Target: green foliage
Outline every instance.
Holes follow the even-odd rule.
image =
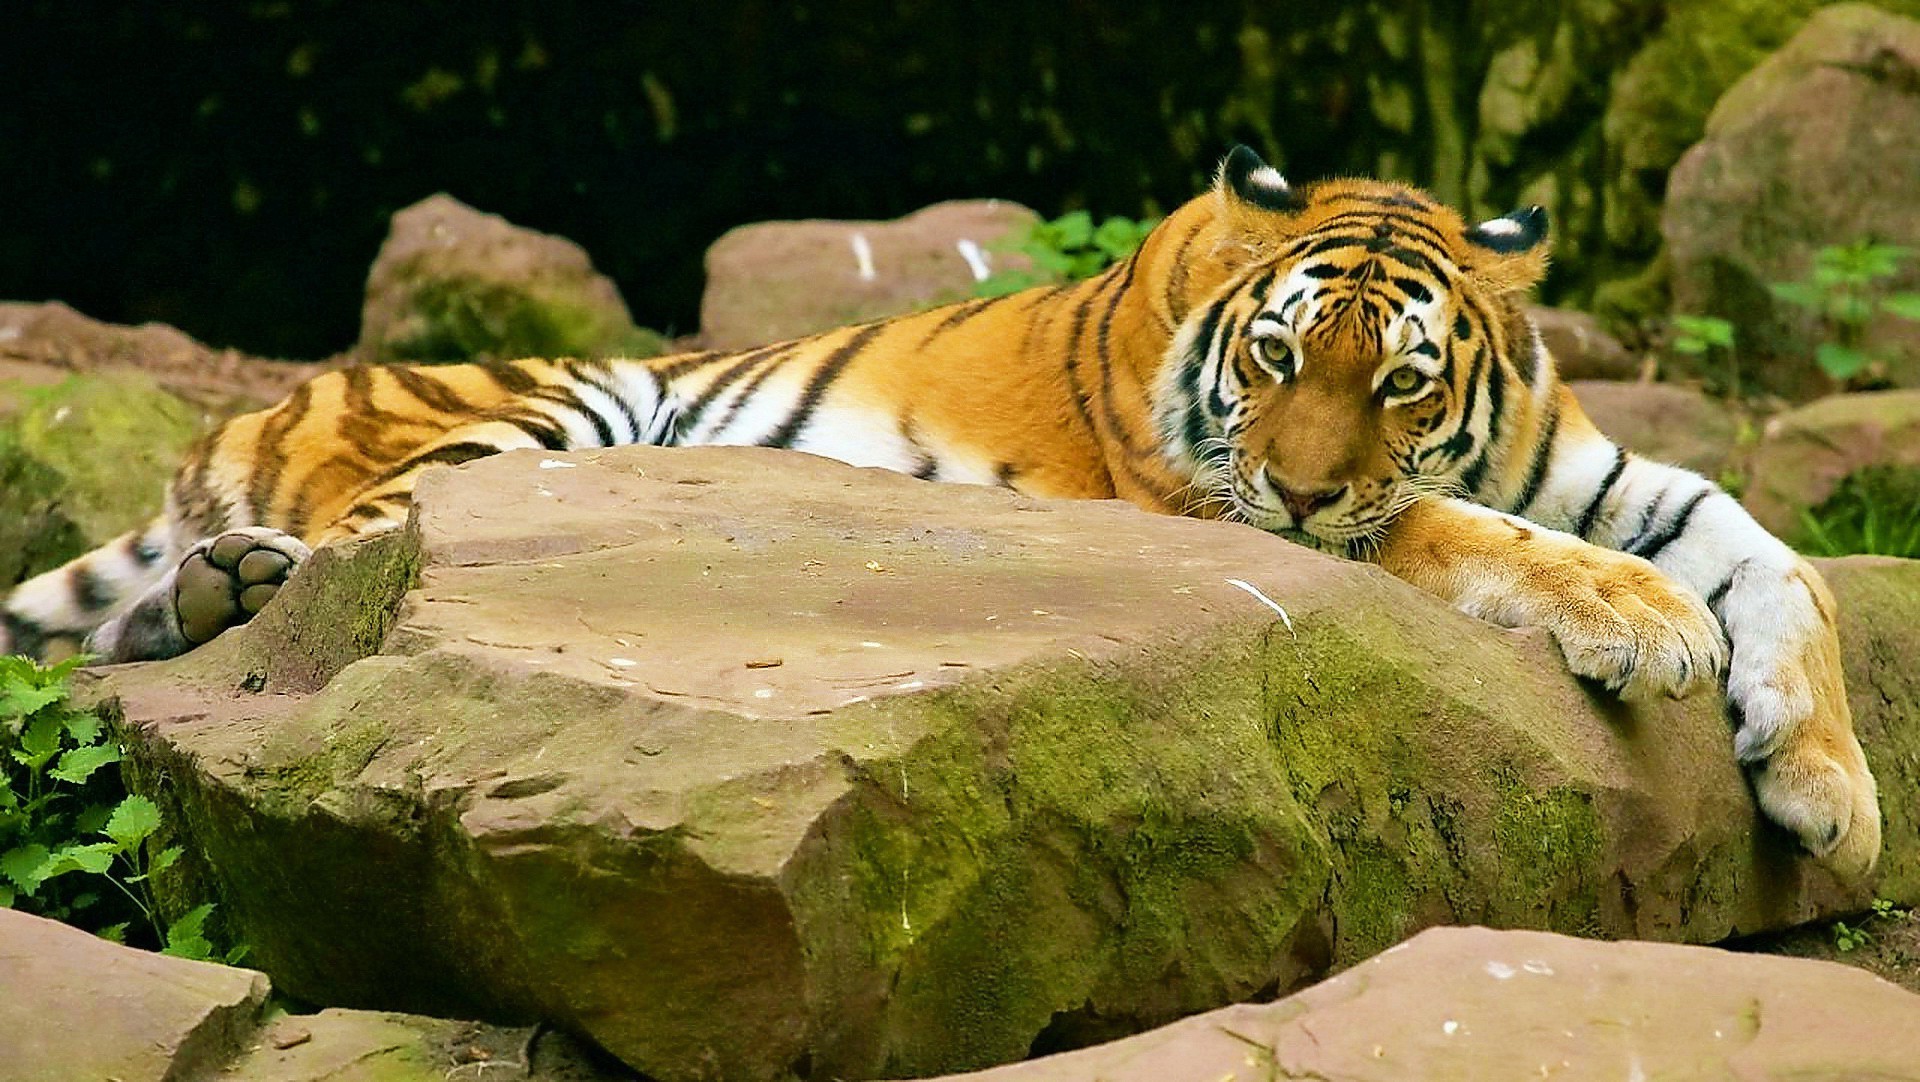
[[[1908,920],[1913,919],[1913,912],[1886,898],[1875,898],[1869,911],[1854,925],[1843,921],[1835,921],[1832,926],[1836,951],[1848,953],[1864,948],[1875,938],[1867,929],[1868,924]]]
[[[506,285],[469,279],[433,279],[422,283],[408,296],[415,333],[387,345],[394,360],[419,363],[461,363],[482,359],[509,360],[525,357],[553,357],[652,356],[661,353],[665,341],[649,330],[615,324],[604,315],[572,303],[546,298]]]
[[[1833,927],[1836,949],[1843,953],[1849,953],[1866,945],[1873,938],[1863,927],[1849,924],[1843,921],[1835,921]]]
[[[1801,512],[1804,536],[1800,548],[1813,555],[1834,556],[1857,553],[1920,558],[1920,470],[1891,466],[1872,466],[1848,475],[1818,507]]]
[[[172,866],[183,854],[179,846],[160,846],[155,838],[162,825],[159,808],[147,797],[126,794],[115,771],[103,769],[121,761],[122,751],[97,715],[70,705],[68,681],[81,656],[44,668],[23,657],[0,657],[0,905],[64,921],[116,941],[146,941],[182,958],[211,959],[216,951],[203,932],[212,905],[201,905],[170,924],[161,920],[150,878]]]
[[[1816,360],[1823,372],[1840,384],[1867,373],[1881,360],[1866,345],[1866,329],[1882,313],[1920,322],[1920,292],[1889,293],[1889,280],[1898,275],[1913,249],[1863,239],[1848,245],[1829,246],[1817,251],[1811,276],[1796,282],[1775,283],[1770,289],[1776,297],[1814,313],[1828,338],[1816,346]]]
[[[1733,325],[1730,321],[1715,317],[1676,315],[1671,318],[1673,334],[1670,344],[1675,351],[1683,354],[1705,357],[1717,351],[1724,355],[1728,374],[1728,395],[1738,398],[1740,387]]]
[[[1160,220],[1156,218],[1134,219],[1115,216],[1096,224],[1088,211],[1072,211],[1054,220],[1035,222],[1027,231],[1001,247],[1026,255],[1032,263],[1031,270],[1001,270],[976,284],[976,295],[991,298],[1039,285],[1089,278],[1133,254]]]

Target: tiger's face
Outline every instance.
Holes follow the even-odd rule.
[[[1468,228],[1459,217],[1416,190],[1375,182],[1339,181],[1297,193],[1243,148],[1229,158],[1221,180],[1224,226],[1251,233],[1247,257],[1214,296],[1191,311],[1172,347],[1158,405],[1168,448],[1225,515],[1273,531],[1340,547],[1375,536],[1409,501],[1438,492],[1472,490],[1490,466],[1502,401],[1519,351],[1529,385],[1552,377],[1512,299],[1544,269],[1545,214],[1536,208]]]

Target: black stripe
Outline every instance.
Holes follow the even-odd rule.
[[[563,408],[570,409],[581,415],[593,429],[600,448],[615,446],[617,442],[610,425],[573,390],[563,385],[551,385],[542,388],[529,397],[555,403]]]
[[[362,487],[363,491],[380,487],[424,466],[436,464],[454,465],[500,453],[500,447],[477,441],[458,441],[433,448],[410,457],[379,475]]]
[[[607,380],[602,378],[602,372],[589,368],[588,363],[575,361],[566,363],[567,372],[576,380],[599,391],[610,400],[631,435],[629,439],[622,439],[620,443],[636,443],[644,437],[645,429],[640,420],[624,396],[617,392]]]
[[[78,608],[87,613],[96,613],[111,606],[117,598],[117,591],[91,567],[83,563],[71,565],[68,575],[68,584]]]
[[[1524,517],[1541,490],[1552,457],[1553,445],[1560,419],[1559,403],[1556,399],[1552,404],[1544,425],[1539,434],[1527,475],[1513,513]]]
[[[23,655],[32,658],[38,658],[46,640],[45,634],[38,624],[8,610],[0,609],[0,629],[4,629],[6,639],[5,646],[11,653]]]
[[[1752,562],[1752,557],[1740,561],[1730,570],[1724,580],[1714,587],[1707,596],[1706,600],[1709,607],[1718,616],[1718,608],[1735,583],[1742,571]]]
[[[1451,461],[1459,460],[1474,447],[1476,438],[1472,431],[1473,418],[1477,411],[1479,394],[1490,352],[1486,344],[1482,343],[1475,353],[1472,367],[1468,373],[1465,398],[1459,428],[1440,445],[1441,452],[1447,455]],[[1452,366],[1450,357],[1449,372]]]
[[[443,412],[467,415],[477,412],[477,407],[462,398],[447,385],[411,366],[403,365],[392,365],[385,368],[386,373],[394,379],[403,390],[430,408]]]
[[[829,356],[809,381],[793,411],[782,425],[761,442],[764,447],[790,447],[809,422],[823,397],[852,361],[889,325],[885,323],[875,323],[862,328]]]
[[[981,311],[1018,294],[1005,294],[997,297],[975,299],[957,305],[937,324],[924,335],[917,348],[924,349],[933,341],[970,319]]]
[[[530,412],[499,413],[494,419],[516,427],[532,438],[544,449],[560,451],[569,449],[564,429],[552,424],[550,419]]]
[[[1110,336],[1112,322],[1119,306],[1127,294],[1127,276],[1115,276],[1112,296],[1102,313],[1095,336],[1095,350],[1100,369],[1102,398],[1101,403],[1103,414],[1123,449],[1130,453],[1139,453],[1126,420],[1116,404],[1113,388]],[[1097,291],[1089,303],[1100,295]]]
[[[1645,559],[1651,560],[1685,532],[1696,509],[1706,498],[1717,490],[1709,486],[1694,494],[1676,513],[1659,533],[1648,538],[1638,547],[1628,550]]]
[[[247,486],[247,504],[255,520],[260,520],[278,486],[279,479],[287,463],[287,457],[279,447],[280,441],[303,421],[311,406],[313,382],[309,381],[300,385],[276,411],[262,424],[250,460],[254,465]],[[210,452],[199,465],[194,481],[202,486],[211,456]]]
[[[731,386],[758,364],[777,353],[791,354],[798,346],[797,342],[757,349],[741,355],[717,374],[701,392],[682,411],[681,417],[689,430],[697,426],[707,409]]]
[[[1605,499],[1626,468],[1628,456],[1624,449],[1616,446],[1616,455],[1614,463],[1578,519],[1574,534],[1584,539],[1592,529],[1600,513]]]
[[[1186,258],[1189,248],[1202,230],[1196,227],[1189,230],[1176,247],[1172,257],[1164,300],[1175,323],[1184,322],[1190,310],[1186,302],[1185,292],[1188,273]]]
[[[539,381],[512,363],[487,362],[474,365],[474,367],[505,392],[511,395],[525,394],[539,386]]]

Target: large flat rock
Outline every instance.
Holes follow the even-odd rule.
[[[83,1079],[118,1079],[122,1082],[157,1082],[200,1077],[236,1054],[252,1029],[269,990],[267,978],[256,972],[129,949],[60,923],[0,908],[0,1076],[11,1082],[76,1082]]]
[[[1708,942],[1863,906],[1870,894],[1920,900],[1919,736],[1911,665],[1920,565],[1882,560],[1827,565],[1844,610],[1855,709],[1888,806],[1881,881],[1843,890],[1758,819],[1731,754],[1722,704],[1710,696],[1630,710],[1581,686],[1542,633],[1504,631],[1466,617],[1373,568],[1327,558],[1242,526],[1152,516],[1120,503],[1034,501],[1003,490],[932,484],[776,450],[629,448],[569,455],[514,453],[427,475],[408,532],[321,553],[253,624],[176,661],[115,671],[140,788],[162,802],[251,957],[292,995],[330,1004],[504,1020],[543,1018],[587,1036],[655,1078],[856,1078],[972,1069],[1139,1030],[1321,977],[1436,923],[1479,923],[1614,937]]]
[[[1345,1082],[1529,1079],[1581,1082],[1662,1079],[1743,1079],[1920,1080],[1912,1037],[1920,1022],[1920,997],[1856,969],[1835,964],[1645,942],[1604,943],[1539,932],[1446,928],[1429,931],[1309,990],[1274,1003],[1228,1007],[1108,1045],[954,1078],[950,1082],[1219,1082],[1226,1079],[1315,1079]]]

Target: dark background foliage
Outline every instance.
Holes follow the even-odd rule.
[[[695,327],[703,248],[731,225],[775,217],[890,217],[942,198],[1011,197],[1050,215],[1076,207],[1129,216],[1166,209],[1195,192],[1233,141],[1252,143],[1298,177],[1372,171],[1417,180],[1476,213],[1504,211],[1525,197],[1550,203],[1565,242],[1600,252],[1606,178],[1620,163],[1603,145],[1610,72],[1659,31],[1680,0],[1391,0],[1353,2],[855,0],[787,4],[765,0],[352,3],[338,0],[92,4],[13,0],[0,46],[1,93],[0,298],[64,300],[101,319],[169,321],[212,343],[283,356],[320,356],[352,342],[364,276],[392,211],[440,189],[513,221],[576,239],[617,282],[641,323],[683,333]],[[1642,263],[1658,239],[1639,234],[1613,245]]]

